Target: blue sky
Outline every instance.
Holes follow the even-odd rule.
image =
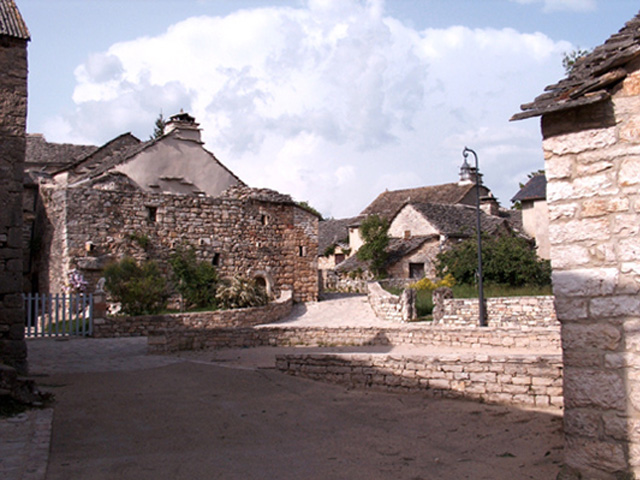
[[[538,119],[508,123],[510,115],[563,76],[562,54],[575,48],[591,48],[603,42],[637,14],[640,4],[632,0],[309,0],[15,0],[31,30],[28,132],[45,134],[49,141],[100,144],[127,130],[146,140],[160,111],[168,116],[183,108],[199,120],[207,148],[251,186],[272,188],[309,202],[327,216],[342,217],[358,214],[380,191],[456,181],[464,145],[477,151],[485,181],[505,207],[528,173],[543,167]]]

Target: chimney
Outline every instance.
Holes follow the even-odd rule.
[[[167,122],[165,128],[165,134],[171,133],[175,130],[177,134],[178,138],[196,141],[202,144],[199,124],[195,122],[195,118],[181,110],[180,113],[171,116]]]
[[[499,215],[499,204],[495,197],[490,192],[489,195],[480,198],[480,207],[482,211],[489,215],[495,215],[493,216]]]

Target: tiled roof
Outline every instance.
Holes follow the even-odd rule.
[[[618,33],[613,35],[602,45],[597,47],[594,51],[578,60],[568,77],[555,84],[546,87],[545,93],[539,96],[532,102],[521,106],[522,112],[514,115],[510,120],[518,120],[583,106],[606,100],[611,97],[611,90],[625,78],[628,73],[624,66],[640,56],[640,13],[627,23]]]
[[[411,206],[417,211],[437,229],[440,234],[452,237],[468,237],[475,234],[477,222],[477,212],[475,207],[466,205],[459,205],[428,203],[423,203],[417,204],[411,203]],[[489,215],[480,210],[482,232],[489,234],[494,234],[500,231],[510,230],[507,219],[497,216]]]
[[[64,165],[69,165],[73,163],[96,150],[97,146],[87,145],[63,144],[47,142],[44,136],[39,134],[28,134],[26,141],[26,153],[25,160],[28,169],[31,163],[35,168],[54,164],[59,168]]]
[[[335,245],[348,239],[349,235],[349,227],[358,223],[362,216],[350,218],[319,221],[318,248],[319,255],[322,255],[328,247]]]
[[[391,220],[402,208],[406,203],[429,203],[452,204],[461,202],[465,196],[475,188],[475,184],[471,183],[460,184],[458,183],[447,184],[384,192],[377,197],[373,202],[362,211],[362,215],[369,215],[376,214],[389,220]],[[487,195],[488,191],[487,187],[481,186],[481,196]]]
[[[546,199],[546,185],[547,183],[545,175],[535,175],[529,179],[529,180],[511,200],[512,202],[521,201],[525,201],[542,200]]]
[[[0,0],[0,35],[8,36],[25,40],[30,40],[30,35],[28,29],[14,1],[15,0]]]

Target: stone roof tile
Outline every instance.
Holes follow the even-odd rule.
[[[529,179],[529,180],[511,200],[512,202],[519,201],[525,201],[542,200],[546,199],[546,185],[547,183],[545,175],[535,175]]]
[[[30,35],[27,26],[16,5],[14,0],[0,0],[0,35],[2,35],[17,38],[24,40],[30,40]]]

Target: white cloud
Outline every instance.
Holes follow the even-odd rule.
[[[572,47],[539,34],[523,34],[511,29],[470,29],[462,27],[416,31],[385,15],[383,1],[310,0],[304,8],[267,8],[239,11],[226,17],[194,17],[173,25],[162,35],[115,44],[108,51],[93,56],[76,69],[75,112],[53,119],[45,133],[50,140],[88,140],[99,144],[127,130],[146,139],[161,108],[166,117],[182,108],[194,115],[201,124],[207,147],[250,185],[272,187],[309,202],[327,215],[340,216],[358,214],[381,190],[456,181],[464,145],[477,150],[487,183],[506,205],[518,186],[516,175],[543,167],[537,122],[509,125],[508,120],[520,103],[530,100],[562,75],[561,54]]]
[[[563,11],[577,11],[581,12],[588,11],[592,11],[596,9],[596,0],[510,0],[510,1],[522,4],[527,4],[540,3],[544,4],[544,12]]]

